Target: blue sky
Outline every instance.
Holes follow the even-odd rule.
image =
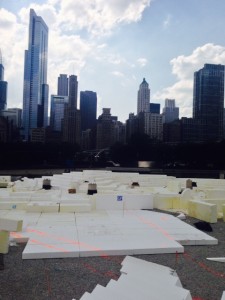
[[[166,98],[172,98],[180,108],[180,116],[192,116],[193,72],[203,67],[205,63],[225,64],[225,40],[224,36],[225,20],[224,16],[225,6],[224,0],[98,0],[43,0],[39,1],[5,0],[0,0],[0,45],[3,56],[5,68],[5,78],[8,82],[8,107],[22,107],[24,50],[27,49],[28,35],[29,9],[34,8],[37,14],[43,17],[49,28],[48,82],[50,87],[50,93],[55,94],[57,90],[56,84],[58,75],[62,73],[78,75],[79,85],[79,90],[92,90],[98,93],[98,115],[104,107],[110,107],[112,115],[117,115],[121,121],[126,121],[130,112],[137,112],[137,91],[144,76],[151,88],[151,102],[160,103],[162,109]]]

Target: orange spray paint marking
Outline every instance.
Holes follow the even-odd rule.
[[[30,239],[31,242],[36,244],[39,245],[40,245],[46,248],[51,249],[57,250],[57,251],[65,253],[69,252],[69,251],[63,248],[60,248],[53,245],[44,243],[40,241],[34,239]]]
[[[189,254],[186,252],[182,254],[184,255],[183,256],[187,259],[191,260],[193,262],[201,268],[205,270],[210,273],[216,277],[222,278],[225,279],[225,274],[223,273],[218,272],[209,267],[202,262],[200,262],[198,261]]]

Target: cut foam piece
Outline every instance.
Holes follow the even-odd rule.
[[[216,223],[217,221],[217,208],[216,204],[212,204],[201,201],[195,200],[190,200],[188,206],[188,212],[189,216],[205,221],[211,223]]]
[[[222,296],[221,300],[225,300],[225,290],[222,295]]]
[[[132,297],[131,295],[128,295],[128,293],[123,293],[119,290],[115,289],[106,288],[100,285],[97,285],[91,294],[91,295],[93,298],[91,299],[106,300],[104,299],[110,300],[121,299],[126,300],[128,300],[137,299]]]
[[[178,278],[177,273],[172,269],[166,266],[161,265],[151,262],[150,262],[130,256],[126,256],[122,262],[121,263],[122,267],[120,271],[122,273],[126,274],[130,273],[135,272],[136,269],[141,270],[144,272],[163,273],[169,276],[173,276]]]
[[[7,231],[0,230],[0,252],[1,254],[5,254],[8,253],[9,243],[9,232]]]
[[[129,278],[131,278],[138,283],[139,283],[141,279],[141,284],[144,288],[145,285],[147,289],[149,286],[149,281],[153,281],[160,282],[160,285],[162,285],[182,287],[181,283],[178,277],[179,276],[173,276],[171,275],[175,272],[171,270],[171,273],[163,272],[159,270],[161,269],[155,269],[154,273],[152,269],[151,270],[151,265],[149,264],[145,267],[136,264],[135,267],[128,272],[124,272],[123,268],[121,269],[121,273],[125,275],[129,275]]]
[[[168,267],[149,262],[129,256],[128,256],[121,262],[122,266],[121,273],[124,275],[119,278],[118,282],[122,282],[121,281],[129,283],[131,287],[139,286],[147,291],[148,290],[151,295],[155,295],[151,299],[159,299],[156,297],[160,295],[160,299],[192,299],[189,291],[182,288],[182,286],[176,272]],[[161,291],[161,286],[164,286],[163,291]],[[155,290],[156,296],[154,293]],[[166,294],[164,295],[164,291]],[[159,293],[163,292],[162,294]]]
[[[23,221],[24,220],[16,220],[5,218],[0,218],[0,230],[13,231],[22,231]]]
[[[82,300],[94,300],[94,299],[93,295],[89,294],[91,293],[85,292],[84,295],[79,299]]]
[[[209,260],[217,262],[225,262],[225,257],[218,257],[214,258],[206,258]]]
[[[191,296],[189,291],[179,287],[175,285],[174,286],[164,285],[161,283],[161,280],[149,280],[148,285],[140,281],[137,281],[137,277],[133,277],[128,275],[121,275],[118,281],[111,280],[107,286],[108,289],[120,291],[129,295],[130,299],[139,299],[137,298],[149,300],[151,295],[151,299],[158,300],[168,299],[179,300],[183,299],[188,300],[192,300]],[[163,289],[162,286],[163,285]]]

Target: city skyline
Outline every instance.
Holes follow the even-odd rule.
[[[77,74],[79,83],[79,91],[88,90],[96,91],[98,95],[98,116],[101,112],[103,107],[110,107],[113,115],[118,115],[119,120],[124,121],[128,118],[129,113],[136,112],[137,89],[144,76],[151,90],[151,102],[160,103],[162,107],[166,98],[175,99],[177,105],[180,109],[180,116],[192,116],[193,92],[193,74],[207,63],[225,64],[225,44],[221,31],[225,24],[223,13],[225,6],[224,1],[218,0],[216,5],[211,0],[187,1],[183,3],[177,0],[154,0],[134,0],[116,1],[105,3],[100,0],[94,1],[92,6],[86,1],[59,0],[23,1],[1,0],[0,23],[1,48],[5,70],[5,79],[8,83],[8,107],[22,107],[23,71],[23,54],[27,46],[27,29],[29,21],[29,10],[32,6],[38,15],[42,16],[49,28],[49,48],[48,81],[50,88],[50,94],[57,94],[57,79],[60,74]]]

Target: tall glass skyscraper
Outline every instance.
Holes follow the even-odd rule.
[[[9,84],[5,81],[4,80],[4,66],[3,66],[1,50],[0,51],[0,110],[5,110],[7,106],[7,84]]]
[[[65,74],[60,74],[60,76],[58,78],[58,88],[57,95],[62,96],[68,96],[68,76]]]
[[[194,84],[193,107],[193,118],[199,121],[200,127],[200,141],[217,141],[223,139],[223,125],[224,103],[224,65],[205,64],[202,69],[194,73]]]
[[[90,91],[81,91],[80,94],[80,103],[81,123],[81,130],[93,129],[96,125],[97,109],[97,96],[96,92]]]
[[[137,114],[139,114],[141,112],[149,112],[150,108],[149,109],[150,97],[150,92],[149,85],[144,78],[141,84],[140,85],[138,92],[137,107]]]
[[[30,138],[32,128],[46,127],[48,123],[48,95],[47,72],[47,64],[48,42],[48,28],[44,21],[41,17],[36,15],[35,11],[31,8],[30,13],[29,33],[28,50],[25,50],[24,79],[23,104],[23,117],[24,139],[28,141]]]

